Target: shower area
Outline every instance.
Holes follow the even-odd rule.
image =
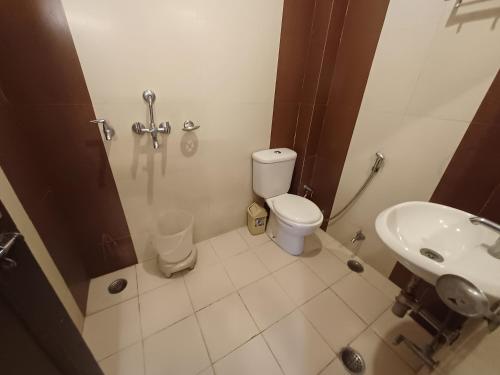
[[[26,297],[32,304],[19,304],[51,347],[49,363],[65,353],[68,366],[58,372],[85,375],[182,375],[283,374],[287,375],[372,374],[497,374],[500,363],[491,355],[500,339],[481,325],[465,325],[466,319],[450,313],[432,286],[418,280],[395,257],[375,232],[375,218],[384,209],[408,201],[435,202],[500,221],[498,160],[499,44],[500,0],[426,1],[282,0],[149,0],[145,1],[7,0],[0,7],[0,44],[6,57],[0,61],[0,225],[9,224],[0,238],[0,282],[8,298]],[[285,252],[265,234],[253,235],[246,227],[247,208],[254,203],[265,204],[252,190],[252,152],[277,148],[292,149],[297,155],[289,193],[310,199],[323,213],[322,227],[306,238],[304,252],[295,257]],[[36,367],[35,356],[5,363]],[[483,296],[463,282],[461,286],[484,302]],[[26,245],[17,255],[14,243]],[[17,268],[26,273],[10,277]],[[75,348],[81,356],[67,354]]]

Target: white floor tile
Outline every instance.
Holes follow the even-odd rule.
[[[197,313],[199,321],[212,361],[216,361],[248,340],[259,331],[245,307],[238,294],[235,293],[227,297],[202,310]]]
[[[139,295],[145,292],[156,288],[164,285],[168,283],[179,276],[174,274],[171,278],[166,278],[161,272],[158,268],[157,262],[156,258],[144,262],[136,265],[138,287]]]
[[[191,272],[185,275],[185,279],[195,310],[198,310],[226,296],[234,291],[235,289],[222,264],[215,265]]]
[[[270,275],[240,290],[240,295],[255,321],[261,331],[280,319],[284,316],[289,313],[295,308],[295,304],[279,285],[274,278]]]
[[[239,289],[267,275],[269,272],[255,254],[250,251],[246,251],[246,252],[236,255],[228,259],[224,264],[228,274],[236,288]]]
[[[220,235],[210,239],[212,245],[216,253],[221,260],[227,259],[229,257],[245,251],[248,247],[246,243],[240,235],[238,229],[230,232]]]
[[[409,375],[415,373],[369,328],[364,333],[354,340],[350,346],[356,350],[362,355],[366,365],[365,375],[395,374],[402,375]]]
[[[345,369],[343,365],[340,360],[340,359],[337,358],[331,362],[320,374],[321,375],[349,375],[349,374]]]
[[[341,243],[334,238],[329,234],[323,230],[319,228],[315,231],[314,235],[318,238],[321,243],[322,247],[326,247],[331,248],[333,247],[338,248],[342,247]]]
[[[245,344],[217,362],[214,366],[218,375],[255,375],[259,374],[272,375],[281,375],[282,373],[277,363],[262,337],[260,335],[255,337]]]
[[[410,339],[418,345],[422,346],[427,344],[432,340],[432,336],[412,319],[408,315],[401,319],[395,316],[389,308],[372,324],[371,328],[389,345],[391,345],[393,350],[410,366],[415,370],[419,370],[422,366],[422,361],[403,344],[396,346],[392,345],[395,337],[401,333]]]
[[[328,364],[333,359],[335,355],[302,314],[301,312],[297,310],[272,326],[263,333],[264,337],[281,366],[286,375],[303,375],[316,374]]]
[[[197,243],[196,245],[198,253],[197,261],[195,267],[197,269],[208,267],[216,264],[220,262],[220,261],[214,250],[210,240],[206,240]]]
[[[303,305],[301,309],[304,314],[334,351],[339,353],[341,348],[345,346],[366,329],[367,325],[337,296],[330,290],[326,290]]]
[[[322,371],[321,371],[319,375],[349,375],[349,374],[340,360],[340,359],[336,358]]]
[[[161,287],[145,293],[139,296],[139,302],[143,337],[147,337],[156,332],[188,316],[193,313],[191,302],[182,278],[181,278]]]
[[[144,340],[144,355],[147,375],[163,375],[167,374],[184,375],[194,375],[203,371],[209,367],[210,363],[195,316],[191,316],[155,334]]]
[[[141,340],[141,333],[139,311],[137,298],[132,299],[89,316],[85,319],[83,331],[83,336],[87,344],[97,360],[100,360],[125,348]]]
[[[252,249],[259,258],[268,269],[273,272],[297,260],[298,258],[286,252],[277,245],[272,241],[269,241],[264,244],[256,247]]]
[[[199,373],[198,375],[214,375],[214,371],[213,371],[212,367],[210,367],[205,370]]]
[[[252,235],[248,230],[247,226],[245,226],[238,229],[239,232],[247,244],[249,248],[252,248],[263,244],[271,240],[270,239],[265,233],[258,235]]]
[[[280,285],[296,304],[300,305],[319,293],[326,288],[325,284],[306,266],[302,262],[298,261],[277,271],[274,275]]]
[[[142,342],[139,342],[127,348],[126,348],[115,354],[99,362],[99,364],[105,375],[144,375],[144,366],[143,355]]]
[[[301,256],[301,260],[315,272],[327,285],[331,285],[349,273],[350,271],[348,267],[336,257],[327,250],[323,248],[312,252],[305,253]]]
[[[135,269],[135,266],[131,266],[90,280],[87,305],[87,315],[89,315],[137,296],[137,281]],[[109,294],[108,287],[111,282],[122,277],[127,280],[127,286],[122,292],[115,294]]]
[[[367,323],[370,324],[388,308],[393,301],[357,274],[352,273],[347,276],[336,283],[330,288],[357,314]]]
[[[400,292],[400,288],[387,278],[365,262],[361,261],[364,267],[364,272],[359,274],[388,297],[393,300]]]

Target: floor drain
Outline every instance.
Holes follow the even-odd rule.
[[[360,354],[356,351],[350,347],[344,347],[340,353],[340,357],[345,368],[350,374],[356,375],[363,374],[365,370],[365,364],[364,360]]]
[[[116,294],[121,292],[126,288],[127,284],[128,283],[126,279],[120,278],[121,279],[117,279],[111,282],[108,287],[108,292],[111,294]]]
[[[364,267],[363,266],[359,261],[353,260],[349,260],[347,263],[348,267],[353,271],[358,273],[362,273],[364,271]]]

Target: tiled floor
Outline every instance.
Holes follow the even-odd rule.
[[[307,240],[306,252],[298,258],[287,254],[265,236],[251,236],[244,227],[197,244],[199,259],[195,270],[166,279],[156,268],[155,259],[92,280],[89,296],[89,307],[83,335],[106,375],[261,374],[304,374],[347,375],[337,355],[342,347],[350,344],[364,355],[367,366],[366,375],[412,374],[420,368],[420,361],[403,347],[395,347],[390,343],[395,334],[404,333],[419,343],[428,340],[428,335],[410,319],[398,319],[389,311],[392,300],[398,292],[398,288],[370,267],[361,275],[350,272],[345,264],[351,253],[322,230]],[[122,276],[129,282],[126,290],[118,295],[109,295],[106,289],[108,282]]]

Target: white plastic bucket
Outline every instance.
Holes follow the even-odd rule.
[[[182,261],[190,255],[193,249],[193,232],[194,218],[192,214],[183,210],[167,210],[158,216],[156,220],[156,232],[153,238],[153,243],[162,262],[175,263]]]

